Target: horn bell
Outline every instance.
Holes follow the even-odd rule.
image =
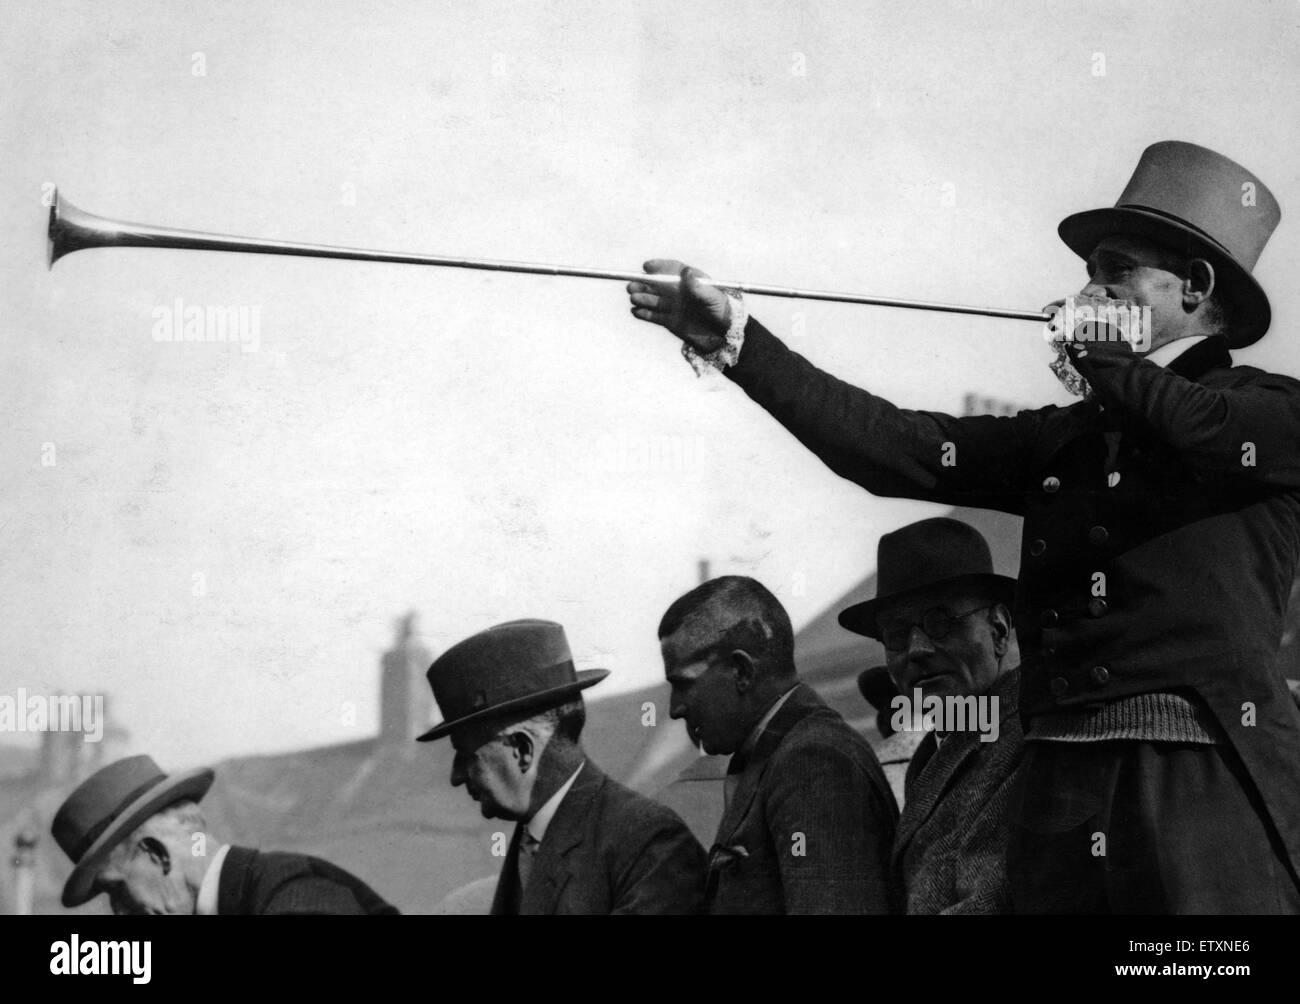
[[[56,187],[50,206],[48,229],[49,268],[64,255],[86,248],[111,246],[120,242],[121,228],[119,224],[82,210],[66,200],[61,198]]]

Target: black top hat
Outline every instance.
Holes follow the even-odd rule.
[[[961,521],[944,516],[910,524],[881,537],[878,545],[877,594],[874,599],[848,607],[839,614],[839,623],[848,630],[879,640],[880,636],[875,617],[881,605],[939,585],[966,584],[988,586],[998,600],[1010,605],[1015,591],[1016,579],[994,574],[990,548],[978,530]]]
[[[603,669],[576,671],[562,625],[544,620],[517,620],[492,627],[453,646],[432,664],[426,674],[444,721],[418,737],[418,742],[441,738],[460,726],[480,720],[559,705],[605,678],[610,671]]]
[[[1250,272],[1280,219],[1280,207],[1269,189],[1250,171],[1214,151],[1187,142],[1167,141],[1148,146],[1116,206],[1073,214],[1059,224],[1058,233],[1071,250],[1086,259],[1104,237],[1121,234],[1145,237],[1192,257],[1204,257],[1216,267],[1216,282],[1237,308],[1227,337],[1230,347],[1242,347],[1257,341],[1268,329],[1272,313],[1266,294]]]
[[[95,874],[110,851],[147,819],[170,804],[184,799],[201,800],[214,781],[212,769],[202,768],[168,777],[147,754],[119,760],[101,769],[76,788],[56,813],[51,828],[55,841],[74,863],[74,870],[64,886],[62,902],[65,907],[75,907],[94,897]]]

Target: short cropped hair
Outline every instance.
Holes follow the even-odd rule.
[[[1204,306],[1206,313],[1206,323],[1211,332],[1218,335],[1227,335],[1231,330],[1234,319],[1234,311],[1228,296],[1216,287]]]
[[[502,724],[501,731],[505,732],[516,725],[528,724],[575,744],[579,743],[586,719],[585,704],[580,696],[573,700],[536,712],[527,713],[522,717],[509,719]]]
[[[572,743],[577,743],[585,726],[586,716],[584,701],[580,698],[548,710],[545,715],[554,721],[556,734]]]
[[[755,579],[743,576],[724,576],[707,581],[674,601],[662,617],[658,631],[661,640],[684,628],[714,649],[742,649],[780,677],[794,672],[794,635],[789,615],[774,594]]]
[[[195,800],[187,798],[170,803],[141,822],[129,836],[122,841],[122,845],[128,845],[146,834],[147,829],[158,819],[163,829],[170,829],[173,823],[185,832],[191,834],[204,831],[206,827],[205,819],[201,808]]]

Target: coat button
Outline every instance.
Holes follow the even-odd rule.
[[[1067,693],[1069,686],[1068,681],[1063,677],[1056,677],[1051,680],[1049,685],[1051,693],[1056,697],[1060,697]]]
[[[1094,683],[1099,686],[1103,686],[1109,681],[1109,671],[1103,666],[1097,666],[1092,668],[1090,675]]]
[[[1054,493],[1059,490],[1061,483],[1058,477],[1052,476],[1048,476],[1042,483],[1043,490],[1047,493]]]
[[[1090,615],[1095,618],[1099,618],[1105,615],[1108,609],[1108,605],[1104,599],[1094,598],[1088,602],[1088,611]]]
[[[1046,542],[1042,539],[1036,539],[1031,542],[1029,550],[1031,555],[1035,557],[1041,556],[1046,551]]]
[[[1059,620],[1059,616],[1056,610],[1052,609],[1046,609],[1040,612],[1040,623],[1043,628],[1050,628],[1055,627]]]
[[[1107,476],[1107,486],[1113,488],[1117,486],[1121,479],[1121,475],[1119,471],[1112,471]]]
[[[1093,526],[1088,532],[1088,539],[1091,544],[1098,546],[1104,545],[1108,541],[1109,535],[1108,530],[1102,526]]]

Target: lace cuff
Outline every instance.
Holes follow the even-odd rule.
[[[1052,344],[1056,356],[1049,364],[1050,369],[1060,382],[1071,395],[1088,400],[1094,395],[1090,384],[1075,367],[1066,348],[1066,343],[1057,341]]]
[[[721,371],[726,367],[736,365],[743,343],[745,327],[748,319],[747,310],[739,293],[724,289],[731,305],[731,320],[726,336],[725,344],[713,352],[706,355],[699,352],[687,343],[682,345],[682,354],[690,364],[698,377],[710,371]]]

